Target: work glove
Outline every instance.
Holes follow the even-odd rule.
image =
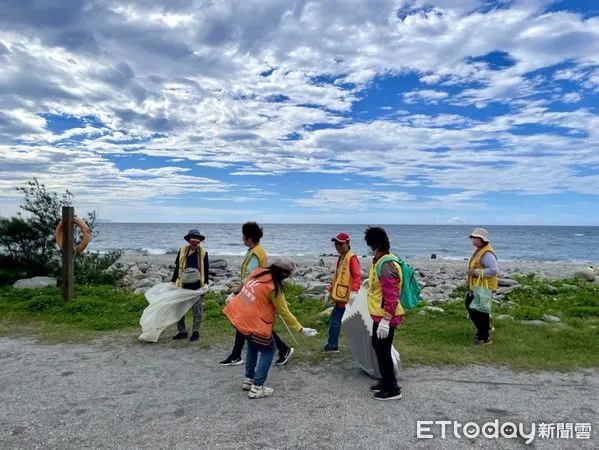
[[[234,297],[235,297],[235,293],[231,293],[225,300],[225,304],[229,304]]]
[[[379,323],[377,331],[377,337],[380,339],[385,339],[388,337],[389,333],[389,320],[383,319]]]
[[[301,332],[300,333],[304,336],[308,337],[312,337],[318,334],[317,331],[317,330],[310,328],[302,328]]]

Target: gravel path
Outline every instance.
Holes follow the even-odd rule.
[[[456,420],[462,423],[473,421],[479,424],[499,418],[500,422],[523,422],[529,431],[531,422],[569,423],[587,422],[592,424],[591,440],[535,439],[533,448],[597,448],[599,444],[599,370],[586,370],[571,374],[547,373],[518,373],[505,369],[485,367],[455,368],[416,367],[402,370],[403,401],[376,402],[367,391],[373,381],[350,363],[331,359],[318,366],[309,366],[293,360],[284,368],[273,367],[267,384],[275,389],[274,395],[268,399],[249,400],[240,388],[243,371],[241,367],[220,367],[217,362],[225,353],[225,348],[201,349],[187,342],[174,345],[122,343],[123,339],[100,340],[87,345],[58,344],[46,345],[22,338],[0,338],[1,371],[0,440],[2,448],[41,448],[64,449],[99,448],[370,448],[469,448],[473,447],[520,448],[523,440],[512,439],[456,438],[440,439],[440,428],[435,429],[436,438],[429,440],[416,439],[416,420]],[[478,378],[486,381],[475,386]]]

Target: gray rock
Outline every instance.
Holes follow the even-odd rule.
[[[13,285],[14,288],[34,288],[32,289],[43,288],[49,286],[56,286],[57,282],[56,278],[52,277],[47,277],[40,276],[31,278],[24,279],[20,279],[16,281]]]
[[[318,264],[319,267],[325,267],[325,263],[323,259],[321,259],[323,258],[319,259]]]
[[[505,320],[514,320],[514,317],[510,315],[502,314],[500,314],[493,318],[500,321]]]
[[[223,270],[227,269],[228,265],[227,261],[219,259],[214,259],[216,260],[210,260],[209,264],[211,272],[213,270]]]
[[[511,286],[499,287],[496,292],[498,294],[503,295],[508,294],[520,286],[518,285],[513,285]]]
[[[595,281],[596,277],[595,273],[591,270],[586,270],[579,271],[574,274],[575,279],[576,278],[581,279],[586,281],[591,282]]]
[[[319,317],[329,317],[332,313],[333,307],[329,307],[316,315]]]
[[[558,288],[550,284],[546,286],[546,288],[547,292],[551,293],[555,293],[558,292]]]
[[[421,309],[427,311],[428,311],[436,313],[444,313],[445,311],[443,308],[435,306],[426,306]]]
[[[144,294],[152,287],[148,286],[145,286],[147,287],[142,287],[135,289],[134,289],[133,293],[138,294]]]
[[[146,278],[140,280],[135,283],[132,287],[134,290],[141,288],[149,288],[157,284],[162,282],[162,278]]]
[[[557,323],[561,322],[561,319],[559,317],[545,314],[545,315],[542,316],[541,320],[545,321],[546,322]]]
[[[500,287],[516,286],[519,285],[518,281],[515,280],[510,278],[500,278],[498,283]]]
[[[528,325],[539,326],[547,324],[541,320],[521,320],[520,322],[525,325]]]
[[[510,301],[505,301],[507,302],[503,302],[501,306],[503,307],[510,308],[514,308],[518,306],[518,304],[514,302]]]
[[[137,267],[138,267],[140,271],[144,273],[148,271],[149,267],[149,265],[145,262],[139,262],[138,264],[137,262]]]

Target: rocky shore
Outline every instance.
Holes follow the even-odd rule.
[[[407,260],[417,271],[418,278],[422,288],[422,298],[433,303],[442,303],[450,300],[449,294],[459,286],[465,284],[466,260],[455,260],[412,258]],[[109,270],[119,269],[125,273],[119,285],[137,293],[143,293],[156,284],[170,281],[174,267],[175,255],[152,255],[124,254]],[[599,282],[599,269],[588,269],[589,265],[564,262],[500,261],[500,288],[497,293],[499,298],[519,285],[513,277],[518,274],[526,274],[533,273],[541,278],[552,279],[561,279],[576,276],[595,282]],[[336,260],[335,256],[309,257],[291,257],[296,265],[296,270],[290,282],[303,287],[306,291],[302,299],[322,299],[332,276]],[[242,257],[210,255],[210,284],[212,292],[228,292],[239,283],[239,274]],[[360,257],[363,279],[366,279],[371,262],[370,257]]]

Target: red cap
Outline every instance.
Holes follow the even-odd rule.
[[[350,241],[350,236],[346,233],[342,232],[338,234],[338,235],[331,239],[331,241],[336,241],[342,243],[349,243]]]

